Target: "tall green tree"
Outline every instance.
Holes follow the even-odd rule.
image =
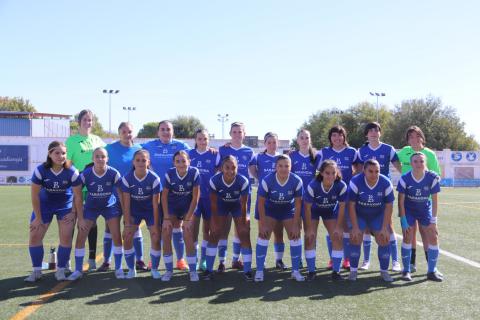
[[[32,105],[28,99],[24,99],[21,97],[15,97],[11,98],[6,96],[0,96],[0,111],[7,111],[28,112],[37,112],[36,108]]]
[[[201,129],[205,129],[205,127],[197,117],[181,115],[171,120],[174,130],[175,137],[184,139],[193,137],[196,130]]]
[[[140,138],[155,138],[159,135],[157,135],[158,129],[158,122],[147,122],[149,123],[145,123],[141,129],[139,131],[137,137]]]

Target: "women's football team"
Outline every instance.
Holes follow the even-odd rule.
[[[31,283],[41,279],[44,254],[43,239],[55,215],[59,228],[58,266],[54,276],[58,280],[78,280],[83,276],[86,241],[99,216],[103,216],[107,229],[104,241],[104,262],[98,271],[109,271],[112,251],[114,257],[115,277],[119,279],[134,279],[138,270],[149,270],[153,279],[169,282],[173,275],[173,250],[177,258],[176,269],[189,271],[190,281],[213,280],[215,273],[224,272],[228,236],[233,219],[234,225],[232,268],[242,269],[246,281],[263,282],[265,277],[265,264],[270,238],[274,234],[275,269],[287,270],[283,257],[285,249],[284,230],[290,245],[292,279],[299,281],[313,281],[316,275],[317,235],[320,218],[325,228],[332,281],[344,280],[340,268],[349,269],[348,280],[355,281],[359,270],[369,269],[371,235],[377,243],[381,278],[387,282],[394,281],[388,270],[392,258],[392,271],[401,271],[403,281],[412,281],[411,273],[416,271],[414,245],[417,225],[424,242],[428,264],[427,280],[442,281],[443,276],[436,267],[439,251],[437,221],[440,186],[438,172],[430,171],[427,161],[431,155],[428,148],[412,149],[407,159],[399,157],[393,147],[380,141],[381,126],[375,122],[367,124],[364,131],[367,142],[358,151],[348,145],[346,129],[336,125],[328,131],[329,146],[317,151],[312,147],[310,132],[302,128],[297,135],[298,149],[285,155],[277,153],[278,135],[269,131],[264,138],[265,151],[255,155],[252,149],[244,145],[245,127],[240,121],[232,123],[230,131],[231,141],[217,150],[209,146],[209,134],[203,129],[195,132],[195,146],[192,150],[184,143],[173,138],[172,122],[162,120],[158,127],[158,139],[139,146],[133,143],[131,123],[122,123],[119,127],[120,140],[106,146],[82,146],[82,153],[90,153],[91,161],[80,173],[67,157],[67,145],[57,141],[50,142],[46,161],[35,169],[32,178],[31,194],[33,211],[30,219],[29,251],[34,271],[24,280]],[[394,191],[389,172],[390,163],[402,174],[397,186],[399,214],[403,237],[401,248],[402,269],[398,260],[397,245],[392,219]],[[255,255],[256,271],[252,271],[252,244],[250,238],[250,213],[252,186],[252,177],[259,181],[254,213],[258,226]],[[151,239],[149,268],[143,262],[143,241],[140,230],[143,225],[147,226]],[[418,140],[423,147],[425,139],[419,127],[410,127],[407,136],[407,143]],[[78,230],[75,240],[75,268],[67,277],[75,224]],[[201,219],[203,239],[199,256],[197,251]],[[303,252],[308,273],[302,276]],[[165,271],[161,276],[159,269],[162,254]],[[129,270],[125,273],[121,266],[124,258]],[[364,259],[359,269],[362,244],[364,251]],[[401,170],[404,163],[409,163],[410,171]],[[215,272],[214,265],[217,254],[220,262]],[[204,271],[201,278],[196,270]]]

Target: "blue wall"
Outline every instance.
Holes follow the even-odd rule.
[[[30,120],[28,119],[2,118],[0,118],[0,136],[30,136]]]

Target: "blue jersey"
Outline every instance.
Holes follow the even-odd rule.
[[[278,155],[279,154],[272,155],[268,154],[265,152],[257,154],[254,158],[254,163],[257,169],[257,171],[258,179],[259,183],[268,175],[273,172],[275,172],[276,162]]]
[[[220,154],[211,150],[207,150],[203,153],[199,153],[196,149],[189,150],[189,156],[191,160],[190,165],[193,167],[197,168],[200,173],[200,181],[201,179],[200,188],[200,198],[209,198],[210,187],[209,186],[210,179],[215,173],[220,163]]]
[[[440,186],[439,182],[440,178],[437,174],[432,171],[426,171],[422,179],[417,181],[413,176],[412,171],[409,172],[401,176],[397,186],[397,192],[405,194],[404,206],[406,211],[411,214],[424,215],[432,213],[432,206],[431,195],[440,192]]]
[[[315,176],[317,168],[319,164],[319,159],[318,154],[315,158],[315,160],[312,164],[309,154],[305,155],[298,151],[294,151],[289,154],[292,164],[291,172],[294,173],[300,177],[302,181],[304,186],[306,186],[312,181]]]
[[[334,150],[332,147],[324,147],[319,151],[320,162],[329,159],[335,161],[337,165],[341,171],[342,176],[342,180],[348,185],[352,177],[353,173],[352,166],[358,162],[358,153],[354,148],[350,147],[346,147],[339,151]]]
[[[238,164],[238,173],[242,175],[248,179],[249,175],[249,166],[255,164],[254,159],[254,152],[252,148],[243,145],[237,149],[231,146],[221,146],[219,149],[221,159],[225,158],[226,156],[230,155],[234,156],[237,160]]]
[[[127,147],[121,144],[119,140],[115,142],[107,145],[106,148],[109,158],[108,164],[112,167],[119,171],[122,176],[126,175],[129,171],[133,170],[133,166],[132,164],[134,153],[142,148],[139,144],[135,144],[131,147]]]
[[[226,183],[223,178],[223,174],[219,172],[212,177],[209,182],[210,188],[210,192],[217,194],[217,205],[219,213],[235,212],[241,210],[241,197],[249,194],[249,180],[245,176],[238,174],[235,176],[234,181],[230,184]]]
[[[32,183],[42,186],[39,194],[41,209],[42,211],[53,211],[71,209],[73,204],[73,195],[72,186],[76,186],[81,184],[81,180],[79,178],[79,171],[72,166],[69,168],[63,168],[57,173],[54,172],[52,168],[47,168],[42,164],[35,169],[31,179]]]
[[[287,180],[283,185],[277,179],[276,173],[272,173],[264,178],[258,189],[258,196],[262,196],[266,199],[265,204],[265,211],[277,214],[293,214],[295,211],[295,198],[302,197],[303,191],[303,186],[302,179],[297,175],[291,172]]]
[[[101,210],[109,207],[113,207],[117,204],[116,188],[121,187],[121,177],[119,172],[114,168],[107,166],[107,168],[103,175],[100,176],[95,172],[93,167],[89,167],[80,173],[80,179],[87,190],[87,194],[84,207],[93,210]]]
[[[148,151],[149,151],[151,160],[151,167],[154,172],[161,178],[162,185],[166,184],[165,183],[165,175],[168,170],[173,166],[173,156],[177,151],[190,149],[188,145],[178,140],[174,139],[170,142],[166,144],[163,143],[158,139],[142,144],[142,147]]]
[[[359,156],[359,162],[362,163],[370,159],[373,159],[378,161],[380,165],[380,173],[390,178],[390,163],[393,162],[399,161],[396,151],[394,147],[388,144],[380,143],[380,145],[375,149],[370,146],[370,144],[366,144],[361,147],[358,152]]]
[[[182,215],[187,212],[192,200],[194,187],[199,186],[200,184],[200,174],[197,168],[189,166],[184,176],[180,177],[176,168],[170,168],[165,175],[165,188],[169,189],[168,196],[168,207],[171,214],[178,214]]]
[[[322,215],[331,214],[337,214],[339,209],[338,202],[346,202],[347,192],[347,185],[342,180],[333,182],[334,183],[329,190],[325,190],[322,183],[316,179],[313,179],[307,187],[304,194],[304,198],[305,202],[312,204],[312,211],[318,211],[318,213]]]
[[[153,208],[152,199],[153,195],[159,194],[162,190],[162,185],[159,177],[152,171],[148,169],[146,176],[141,179],[137,178],[134,171],[132,170],[127,175],[122,178],[122,191],[126,193],[130,194],[130,209],[132,215],[149,214],[153,214]]]
[[[385,204],[393,202],[395,198],[394,196],[392,183],[388,178],[380,174],[377,183],[371,188],[367,183],[364,173],[357,175],[351,179],[348,190],[348,197],[349,201],[354,201],[357,215],[364,217],[371,217],[384,214]]]

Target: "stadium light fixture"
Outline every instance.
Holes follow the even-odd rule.
[[[217,119],[220,123],[221,121],[222,129],[222,139],[225,139],[224,134],[224,128],[225,122],[229,120],[229,118],[228,120],[229,114],[217,114],[218,119]]]
[[[112,133],[111,120],[111,98],[112,94],[118,94],[119,92],[119,90],[115,89],[103,89],[102,93],[110,95],[109,96],[109,132]]]
[[[130,121],[130,111],[136,111],[136,107],[125,107],[124,105],[123,110],[127,111],[127,117],[129,123]]]

